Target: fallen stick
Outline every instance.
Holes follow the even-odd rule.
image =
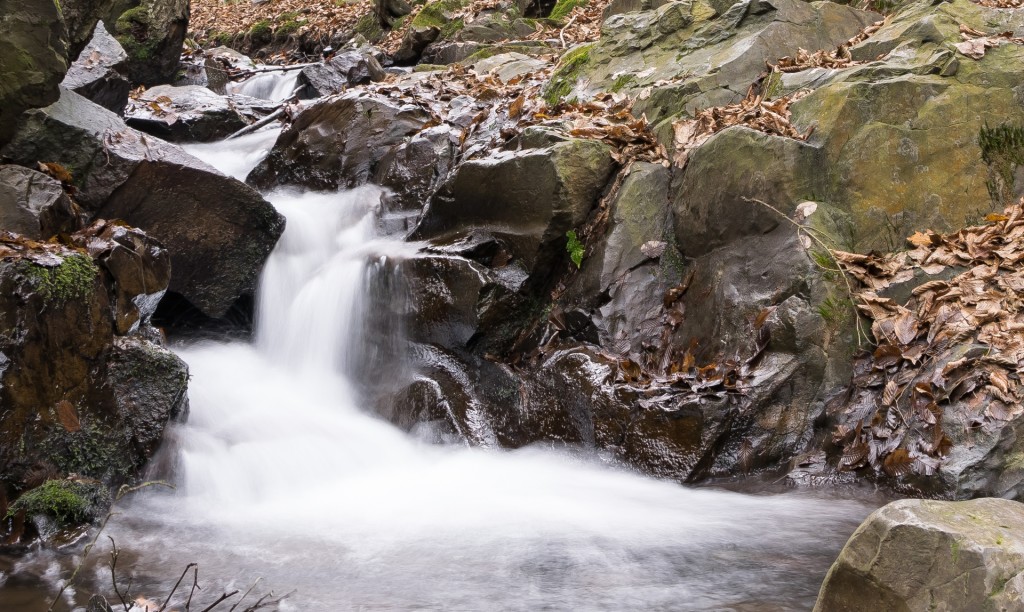
[[[233,139],[253,132],[281,117],[284,113],[286,104],[296,98],[299,91],[305,87],[305,85],[296,88],[285,100],[279,104],[276,110],[254,123],[242,128],[226,137],[225,140]]]

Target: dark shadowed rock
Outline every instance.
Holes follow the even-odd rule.
[[[13,134],[18,116],[26,109],[42,107],[52,103],[59,97],[58,86],[68,68],[68,41],[60,11],[52,0],[0,0],[0,92],[0,146]]]
[[[142,0],[140,4],[121,13],[117,18],[112,31],[129,56],[124,70],[132,83],[150,86],[169,83],[175,80],[188,25],[189,13],[189,0]]]
[[[188,368],[177,356],[148,339],[159,335],[145,323],[154,296],[166,290],[166,262],[153,255],[161,247],[138,230],[118,227],[105,234],[100,228],[111,227],[103,223],[71,237],[72,241],[87,245],[99,260],[79,250],[53,244],[33,243],[7,233],[0,240],[0,349],[0,463],[0,484],[7,499],[14,499],[26,491],[70,473],[112,484],[134,477],[157,446],[168,421],[186,411]],[[135,305],[137,324],[126,328],[133,336],[119,335],[126,310],[122,299]],[[118,249],[126,250],[138,270],[126,271],[119,264]],[[144,277],[156,284],[142,288],[143,294],[131,285]],[[83,516],[71,522],[88,521],[92,516]],[[17,533],[14,537],[31,537],[31,533]]]
[[[890,503],[869,516],[851,537],[826,577],[814,610],[818,612],[859,612],[865,610],[888,610],[905,612],[987,610],[1006,612],[1020,609],[1024,586],[1024,504],[1004,499],[985,498],[962,502],[946,502],[926,500],[902,500]]]
[[[353,91],[321,102],[301,112],[290,127],[281,134],[267,158],[251,172],[246,181],[264,190],[279,185],[298,185],[314,189],[333,189],[358,186],[369,181],[381,161],[389,151],[423,128],[431,117],[418,106],[404,105],[380,95]]]
[[[358,51],[349,51],[334,55],[329,61],[303,68],[298,78],[297,84],[305,87],[300,97],[316,98],[338,93],[352,86],[383,80],[387,74],[379,63],[372,55]]]
[[[67,90],[56,104],[27,114],[15,138],[0,153],[21,163],[42,159],[59,163],[71,173],[79,203],[96,216],[109,219],[121,219],[159,240],[171,253],[174,272],[169,288],[210,316],[222,316],[240,296],[252,294],[260,269],[283,229],[284,220],[256,191],[240,182],[224,176],[176,146],[126,127],[119,117]]]
[[[127,54],[117,41],[107,31],[102,22],[96,25],[93,36],[88,45],[70,67],[61,85],[67,89],[71,90],[115,113],[123,116],[131,87],[123,72],[127,58]]]
[[[0,229],[21,234],[30,238],[45,239],[59,233],[70,233],[81,227],[83,212],[67,195],[59,182],[47,175],[22,166],[0,165]]]

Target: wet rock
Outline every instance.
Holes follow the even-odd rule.
[[[438,27],[431,25],[424,26],[413,23],[404,36],[399,49],[393,54],[392,58],[395,63],[403,65],[414,63],[421,57],[425,49],[439,38],[441,32]]]
[[[119,117],[67,90],[55,105],[27,113],[16,136],[0,153],[21,164],[45,160],[59,163],[71,173],[79,204],[96,217],[122,219],[160,241],[171,253],[174,272],[169,288],[210,316],[222,316],[240,296],[252,295],[262,264],[283,230],[284,220],[257,192],[236,180],[224,176],[173,145],[126,127]]]
[[[483,159],[466,161],[459,166],[452,177],[431,200],[414,235],[414,239],[429,239],[439,243],[452,240],[473,230],[485,231],[506,242],[516,263],[531,271],[539,261],[552,261],[554,252],[564,252],[565,232],[583,223],[609,177],[613,164],[608,146],[596,141],[573,139],[546,148],[511,152],[498,151]]]
[[[116,38],[129,55],[125,69],[131,83],[149,86],[169,83],[175,80],[188,24],[189,0],[142,0],[140,4],[123,12],[117,17],[113,30]]]
[[[351,51],[335,54],[328,62],[302,68],[296,85],[306,87],[301,93],[301,97],[310,98],[317,98],[341,92],[352,86],[383,80],[387,74],[377,60],[371,55],[356,51]]]
[[[204,87],[195,85],[183,86],[160,85],[142,92],[129,106],[126,115],[127,124],[131,127],[167,140],[177,142],[206,142],[224,138],[274,110],[276,104],[242,95],[221,96]]]
[[[902,500],[890,503],[869,516],[851,537],[825,579],[815,607],[816,612],[839,612],[875,609],[916,611],[993,610],[1018,610],[1024,593],[1024,518],[1024,504],[1003,499],[985,498],[962,502],[945,502],[926,500]]]
[[[116,333],[122,335],[132,334],[148,324],[169,284],[171,273],[170,255],[162,245],[138,229],[121,224],[99,221],[71,236],[72,243],[88,252],[95,262],[112,277],[114,290],[110,297]]]
[[[453,168],[456,156],[456,146],[452,127],[445,125],[439,125],[421,131],[408,140],[389,150],[381,159],[375,170],[373,182],[390,190],[386,200],[390,211],[412,211],[418,213]]]
[[[418,106],[402,105],[381,95],[353,91],[318,103],[300,113],[291,126],[281,134],[267,158],[257,166],[247,178],[247,182],[261,189],[267,189],[277,185],[295,185],[324,190],[358,186],[370,180],[381,161],[393,148],[405,143],[408,138],[420,131],[429,119],[429,115]]]
[[[133,253],[137,270],[129,274],[118,268],[117,248],[94,248],[103,235],[93,229],[71,235],[71,240],[92,246],[98,259],[70,247],[32,242],[8,233],[0,241],[0,341],[0,402],[5,408],[0,418],[0,484],[9,500],[70,472],[112,485],[133,477],[156,448],[167,421],[186,411],[187,366],[173,354],[147,338],[159,337],[144,321],[152,293],[136,293],[129,283],[141,277],[155,279],[156,285],[140,289],[160,294],[166,287],[166,269],[160,270],[160,261],[144,257],[158,246],[137,230],[123,227],[111,236],[125,250],[126,237],[139,241]],[[126,329],[132,336],[119,335],[125,307],[118,304],[122,297],[136,306],[140,321]],[[89,517],[73,517],[77,523]]]
[[[17,118],[26,109],[42,107],[52,103],[59,97],[58,86],[68,68],[68,39],[59,8],[50,0],[34,0],[30,2],[19,0],[1,0],[0,13],[4,18],[0,23],[0,74],[4,75],[4,85],[0,92],[0,145],[6,142],[15,129]]]
[[[123,115],[131,87],[126,77],[122,73],[128,55],[107,31],[102,21],[96,25],[92,39],[77,59],[71,66],[61,84],[65,88],[71,90],[119,115]]]
[[[67,195],[59,182],[47,175],[21,166],[9,165],[0,165],[0,228],[36,239],[45,239],[60,233],[69,233],[81,228],[83,212]]]

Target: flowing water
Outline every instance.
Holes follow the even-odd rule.
[[[283,603],[284,610],[808,610],[827,569],[843,542],[874,505],[807,493],[756,495],[682,486],[615,469],[586,454],[533,449],[506,451],[423,444],[363,410],[351,377],[367,310],[379,305],[367,303],[368,267],[411,256],[417,247],[376,235],[379,189],[366,187],[337,194],[274,192],[267,196],[288,219],[287,230],[262,273],[254,341],[211,342],[174,347],[191,367],[189,422],[171,428],[165,450],[175,466],[175,491],[143,490],[126,503],[106,529],[122,550],[119,567],[134,576],[133,592],[158,597],[166,592],[188,562],[199,562],[203,601],[212,601],[222,588],[243,588],[260,578],[257,591],[296,592]],[[37,552],[0,569],[0,610],[38,610],[77,557]],[[270,131],[229,142],[190,147],[191,151],[229,174],[242,177],[274,140]],[[83,606],[89,591],[111,592],[105,545],[102,541],[65,599]]]

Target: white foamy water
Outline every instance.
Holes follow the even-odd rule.
[[[254,342],[207,343],[177,349],[191,367],[189,420],[168,436],[178,464],[176,492],[142,492],[109,527],[135,577],[135,593],[165,593],[187,562],[199,561],[207,600],[228,586],[244,588],[259,576],[261,590],[295,591],[285,610],[781,610],[809,608],[828,566],[849,534],[872,508],[864,504],[803,494],[760,496],[690,488],[608,468],[584,455],[537,450],[504,451],[426,445],[364,411],[347,373],[367,309],[382,306],[366,303],[367,264],[410,256],[415,247],[375,235],[379,190],[367,187],[334,195],[280,191],[267,196],[288,219],[287,230],[262,273]],[[203,158],[234,174],[247,146],[263,146],[254,138],[207,146]],[[106,567],[99,563],[88,575],[101,590],[107,581]]]
[[[228,93],[239,94],[275,102],[283,101],[293,93],[297,85],[297,79],[300,71],[296,70],[289,71],[271,71],[255,75],[242,82],[229,82],[227,86]]]

